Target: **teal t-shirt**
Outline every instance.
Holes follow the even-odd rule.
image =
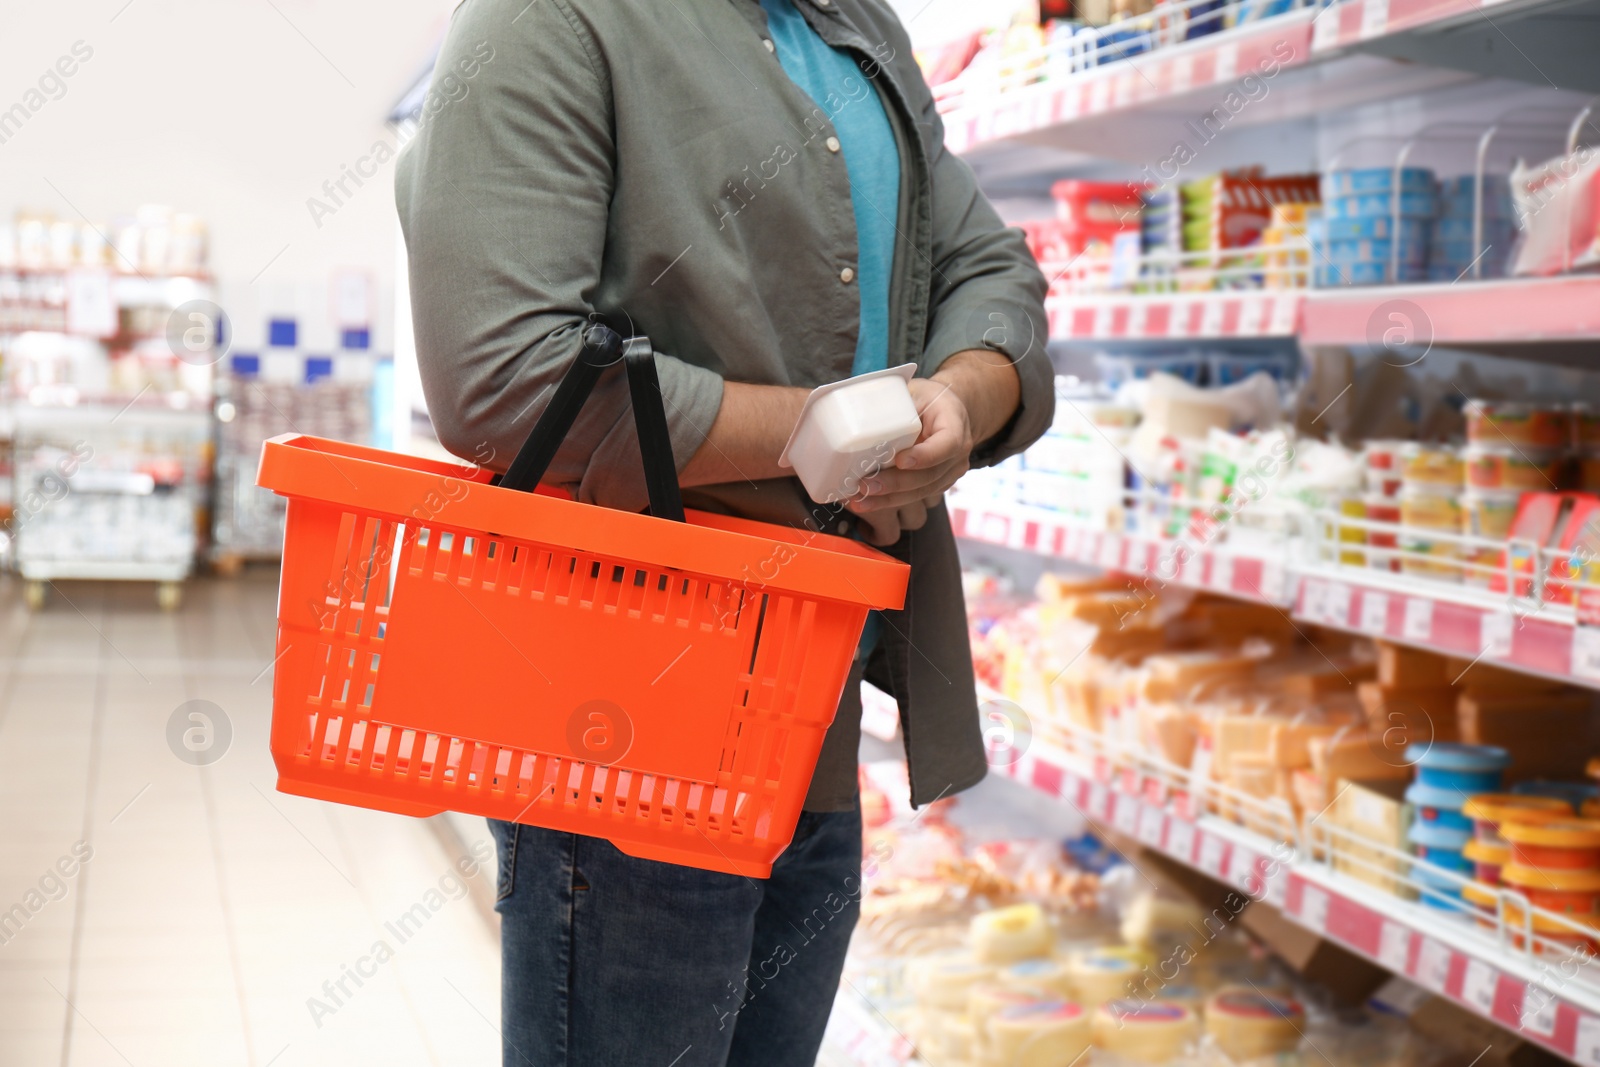
[[[900,182],[900,156],[893,132],[875,87],[850,54],[833,48],[817,34],[791,0],[761,0],[776,55],[786,74],[821,108],[832,124],[846,165],[858,243],[856,275],[860,305],[859,330],[852,371],[855,376],[888,366],[890,280],[894,258]],[[856,656],[863,660],[877,644],[883,623],[879,612],[869,613]]]
[[[855,269],[860,301],[860,325],[852,373],[859,374],[887,367],[889,330],[889,288],[894,256],[900,180],[900,160],[894,134],[875,87],[850,54],[827,45],[790,0],[761,0],[778,60],[787,75],[820,107],[834,127],[847,170],[858,240],[858,259]]]

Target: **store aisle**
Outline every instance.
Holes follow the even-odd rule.
[[[452,854],[427,822],[279,795],[268,746],[276,573],[263,571],[232,581],[192,581],[182,610],[160,613],[149,586],[63,584],[37,614],[25,609],[19,582],[0,581],[0,982],[0,1062],[10,1067],[277,1067],[488,1064],[499,1061],[497,938],[468,888],[492,889],[494,867],[488,830],[477,819],[466,823],[467,845],[488,863]],[[174,755],[184,728],[202,729],[201,721],[184,719],[169,732],[173,712],[190,700],[214,704],[213,763],[198,768]]]

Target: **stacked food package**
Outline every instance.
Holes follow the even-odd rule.
[[[858,924],[842,984],[846,1002],[857,996],[915,1048],[916,1062],[941,1067],[1061,1067],[1082,1061],[1108,1067],[1229,1067],[1246,1064],[1412,1067],[1431,1062],[1445,1050],[1394,1012],[1338,1008],[1325,990],[1272,955],[1274,940],[1245,916],[1248,900],[1234,892],[1213,901],[1154,868],[1135,867],[1089,836],[1060,840],[969,835],[962,827],[959,798],[913,814],[902,798],[882,794],[883,765],[863,767],[863,807],[867,827]],[[819,908],[796,937],[820,931],[826,911]]]

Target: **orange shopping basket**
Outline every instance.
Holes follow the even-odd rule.
[[[271,746],[283,792],[418,816],[451,810],[606,838],[629,855],[763,878],[792,837],[826,729],[833,719],[869,609],[901,606],[908,567],[850,539],[681,508],[651,349],[597,325],[509,470],[498,480],[489,471],[294,434],[266,442],[257,483],[289,498],[279,600]],[[650,515],[599,508],[536,485],[602,371],[620,359],[626,366],[650,497]]]

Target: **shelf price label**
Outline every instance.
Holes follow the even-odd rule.
[[[1106,110],[1110,107],[1111,85],[1111,76],[1097,76],[1091,82],[1089,88],[1088,110],[1092,113],[1098,113]]]
[[[1282,911],[1287,905],[1289,873],[1280,865],[1269,864],[1263,871],[1262,901]]]
[[[1407,640],[1423,643],[1429,642],[1432,637],[1434,602],[1430,599],[1419,597],[1407,597],[1402,632],[1402,636]]]
[[[1526,985],[1520,1016],[1520,1028],[1545,1038],[1553,1036],[1555,1028],[1558,1004],[1555,996],[1550,990],[1539,985],[1535,982],[1530,982]]]
[[[1326,622],[1334,626],[1345,627],[1349,625],[1350,611],[1353,593],[1350,586],[1342,582],[1326,582],[1323,604]]]
[[[1600,628],[1581,625],[1576,625],[1573,631],[1571,650],[1571,672],[1572,676],[1600,682]]]
[[[1387,594],[1366,589],[1362,596],[1360,618],[1360,628],[1363,632],[1380,636],[1386,633],[1388,616],[1389,598]]]
[[[1514,626],[1514,618],[1509,611],[1491,610],[1480,616],[1479,636],[1480,654],[1488,658],[1505,660],[1511,658]]]
[[[1467,965],[1463,981],[1462,996],[1465,1001],[1484,1014],[1492,1016],[1498,980],[1498,974],[1493,967],[1481,960],[1471,958]]]
[[[1160,848],[1166,823],[1165,814],[1160,807],[1152,804],[1142,806],[1137,831],[1137,838],[1144,845],[1154,848]]]
[[[1210,587],[1220,592],[1231,593],[1233,589],[1234,569],[1234,557],[1214,552],[1211,557]]]
[[[1178,554],[1179,564],[1176,578],[1180,584],[1191,586],[1200,585],[1203,572],[1203,556],[1199,553],[1189,549],[1185,546],[1184,550]]]
[[[1578,1020],[1575,1039],[1574,1060],[1586,1067],[1600,1067],[1600,1017],[1584,1014]]]
[[[1238,55],[1238,43],[1233,41],[1218,48],[1215,55],[1214,81],[1220,83],[1232,82],[1237,77]]]
[[[1257,855],[1245,849],[1236,846],[1230,854],[1228,866],[1228,882],[1247,895],[1253,891],[1257,868]]]
[[[1266,560],[1262,565],[1259,592],[1264,599],[1274,603],[1282,603],[1286,597],[1287,589],[1286,574],[1282,564]]]
[[[1448,947],[1439,941],[1424,937],[1419,953],[1416,978],[1421,984],[1437,993],[1444,994],[1448,980],[1452,953]]]
[[[1101,535],[1098,554],[1098,562],[1101,567],[1110,570],[1120,569],[1122,562],[1122,541],[1115,534],[1105,533]]]
[[[1111,822],[1115,830],[1129,837],[1137,835],[1141,804],[1134,798],[1126,795],[1118,795],[1115,800],[1114,811]]]
[[[1360,37],[1364,40],[1388,32],[1389,0],[1363,0],[1360,30]]]
[[[1298,917],[1301,923],[1318,934],[1325,933],[1330,900],[1326,891],[1310,884],[1305,884],[1302,888]]]
[[[1273,311],[1269,333],[1273,336],[1287,336],[1294,333],[1298,324],[1298,315],[1301,299],[1297,296],[1280,293],[1273,296]],[[1327,8],[1324,15],[1331,11],[1335,27],[1337,27],[1337,9]],[[1318,18],[1319,25],[1325,19]]]
[[[1201,837],[1199,855],[1197,863],[1201,871],[1221,880],[1225,879],[1224,862],[1227,844],[1224,839],[1214,834],[1206,834]]]
[[[1148,306],[1148,301],[1141,299],[1136,299],[1129,306],[1127,334],[1130,338],[1144,338],[1147,332]]]
[[[1086,807],[1086,814],[1092,818],[1104,820],[1110,795],[1105,783],[1096,781],[1091,783],[1089,790]]]
[[[1326,584],[1320,580],[1306,579],[1302,583],[1302,592],[1300,612],[1306,619],[1315,622],[1321,622],[1325,616]]]
[[[1194,843],[1196,834],[1195,827],[1191,822],[1174,817],[1168,823],[1166,851],[1186,864],[1193,863]]]
[[[1199,332],[1199,336],[1209,338],[1220,337],[1223,331],[1224,311],[1224,302],[1219,295],[1202,300],[1202,311]]]
[[[1262,335],[1266,309],[1265,298],[1246,296],[1240,303],[1240,312],[1236,332],[1239,336],[1256,337]]]
[[[1194,57],[1192,53],[1185,53],[1173,58],[1170,63],[1171,77],[1172,82],[1171,89],[1174,94],[1184,94],[1192,88],[1194,79]]]
[[[1405,975],[1407,971],[1412,932],[1402,925],[1385,919],[1381,926],[1378,953],[1378,962],[1385,968],[1398,975]]]

